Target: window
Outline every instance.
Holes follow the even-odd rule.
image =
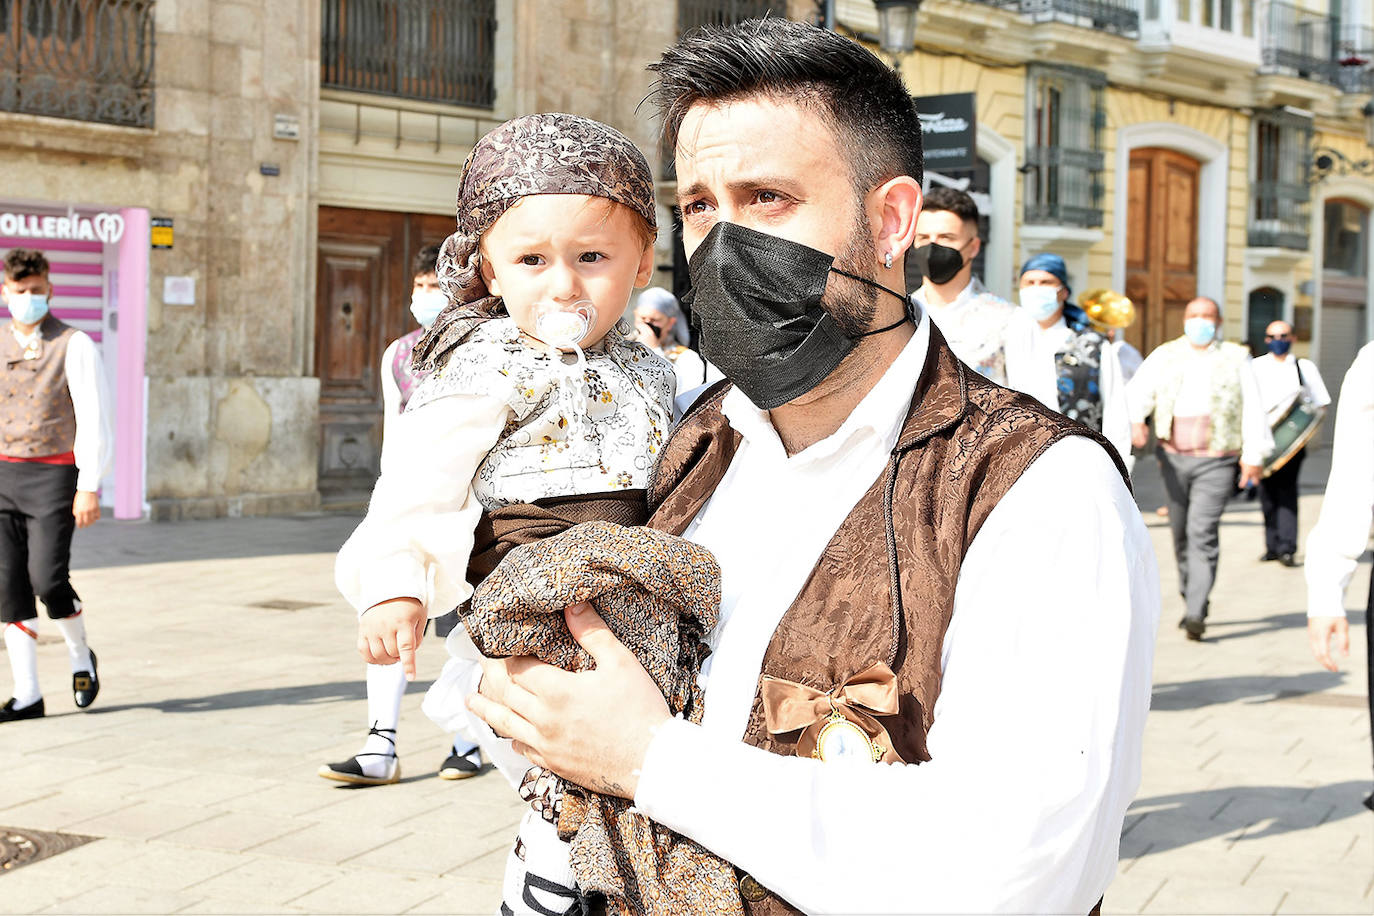
[[[494,70],[495,0],[325,0],[322,7],[321,86],[457,105],[491,107],[494,101]]]
[[[1247,343],[1253,356],[1260,356],[1267,352],[1267,345],[1264,338],[1268,325],[1274,321],[1283,319],[1284,296],[1282,292],[1271,287],[1264,287],[1250,291],[1248,299]]]
[[[1061,66],[1031,65],[1027,73],[1027,132],[1025,206],[1026,222],[1087,227],[1101,227],[1103,219],[1101,205],[1104,158],[1101,149],[1101,134],[1105,120],[1104,97],[1106,78],[1101,72]]]
[[[1252,198],[1247,244],[1252,247],[1275,247],[1302,250],[1308,248],[1308,229],[1310,217],[1309,150],[1312,129],[1311,116],[1288,109],[1278,109],[1255,113],[1251,175]]]
[[[1365,277],[1368,270],[1368,251],[1367,234],[1369,226],[1369,209],[1347,200],[1331,200],[1326,203],[1324,215],[1324,247],[1323,266],[1326,271],[1352,277]]]
[[[679,0],[679,32],[683,33],[704,25],[730,25],[749,18],[762,18],[766,16],[787,17],[787,0]]]
[[[154,49],[153,0],[0,0],[0,110],[136,127],[152,127],[154,115],[153,53]]]
[[[1337,47],[1332,18],[1326,14],[1310,11],[1298,5],[1280,0],[1270,0],[1267,10],[1267,20],[1262,49],[1262,63],[1264,71],[1296,76],[1323,82],[1334,83],[1338,77],[1338,69],[1334,53]]]

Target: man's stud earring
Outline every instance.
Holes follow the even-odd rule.
[[[889,270],[893,264],[893,255],[890,251],[885,254],[884,261],[884,267]]]

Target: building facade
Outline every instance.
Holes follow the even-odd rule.
[[[380,353],[409,328],[410,263],[416,251],[451,232],[458,170],[477,138],[503,120],[533,111],[567,110],[604,120],[625,132],[662,171],[658,284],[683,287],[686,260],[671,228],[674,181],[643,99],[651,84],[644,68],[685,28],[765,14],[822,22],[824,3],[798,0],[13,0],[0,5],[0,142],[7,164],[0,187],[0,247],[44,247],[54,264],[57,315],[91,332],[101,345],[116,401],[117,459],[102,493],[119,518],[179,518],[361,506],[377,473],[381,430]],[[896,59],[921,107],[930,153],[927,181],[970,189],[986,210],[981,268],[989,287],[1011,297],[1018,263],[1040,250],[1064,254],[1078,290],[1108,286],[1135,298],[1142,316],[1127,336],[1144,350],[1178,333],[1183,302],[1199,293],[1223,302],[1228,337],[1252,341],[1273,316],[1291,319],[1332,387],[1371,328],[1374,183],[1369,132],[1374,23],[1366,0],[1042,0],[924,0],[916,49]],[[836,0],[834,28],[876,47],[878,18],[871,0]]]

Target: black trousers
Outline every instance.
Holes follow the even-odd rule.
[[[1297,539],[1298,479],[1301,465],[1305,457],[1305,448],[1297,452],[1283,467],[1259,483],[1259,492],[1264,521],[1266,552],[1278,555],[1297,553]]]
[[[35,595],[42,600],[51,618],[66,618],[78,612],[79,599],[69,580],[71,543],[75,525],[73,502],[76,494],[77,468],[70,465],[0,462],[0,622],[9,623],[31,619],[37,616]]]

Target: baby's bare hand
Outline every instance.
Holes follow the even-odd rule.
[[[359,620],[358,639],[358,650],[365,661],[371,664],[387,665],[400,661],[403,665],[407,680],[413,680],[416,673],[415,654],[423,636],[426,614],[423,604],[414,598],[397,598],[382,602],[368,609]]]

